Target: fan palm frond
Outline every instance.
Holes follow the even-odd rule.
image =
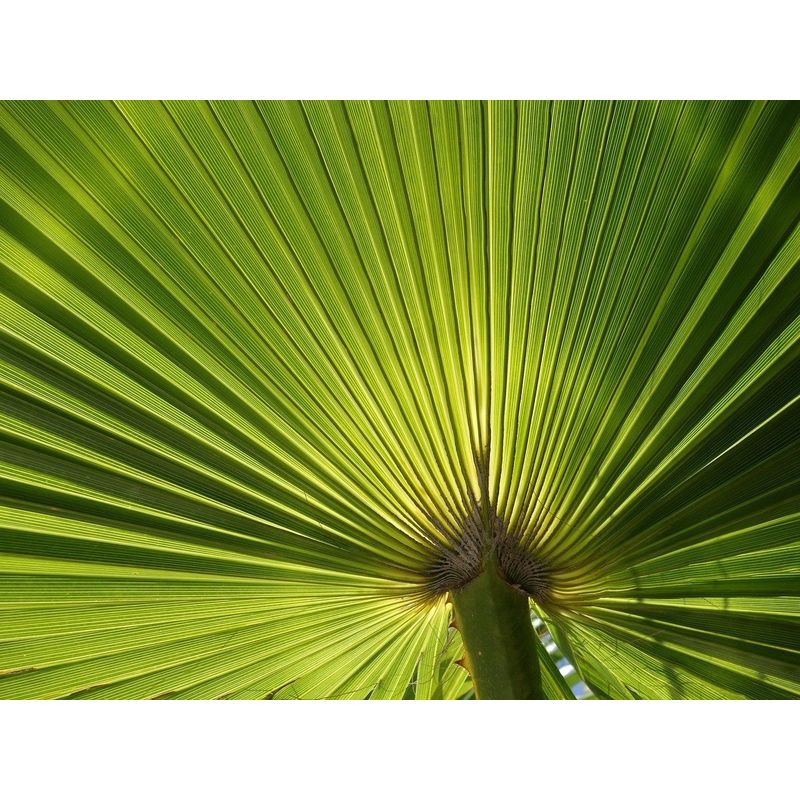
[[[0,697],[455,698],[472,692],[460,632],[451,627],[451,599],[479,573],[487,541],[505,580],[518,588],[596,696],[612,698],[782,698],[800,694],[800,107],[797,103],[94,102],[0,104]],[[539,639],[533,641],[547,697],[573,696]]]

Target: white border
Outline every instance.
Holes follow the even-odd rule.
[[[612,798],[643,800],[714,798],[793,797],[796,793],[796,709],[790,701],[538,702],[240,702],[8,701],[1,704],[0,755],[2,795],[17,800],[60,798],[87,800],[141,798],[297,798],[437,800],[441,798]]]
[[[5,5],[0,43],[0,98],[216,98],[403,97],[562,98],[793,98],[800,94],[797,52],[800,6],[781,0],[676,0],[666,3],[625,0],[495,0],[483,4],[464,0],[408,0],[396,3],[370,0],[210,1],[144,0],[134,3],[87,0],[30,0]]]

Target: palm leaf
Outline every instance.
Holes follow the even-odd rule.
[[[800,694],[800,357],[800,106],[795,103],[471,103],[7,102],[0,112],[0,697],[455,698],[472,692],[441,575],[480,504],[538,568],[532,607],[597,697],[778,698]],[[570,687],[539,642],[543,689],[548,697],[571,697]]]

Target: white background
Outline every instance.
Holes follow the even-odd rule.
[[[167,798],[171,800],[266,798],[345,800],[441,800],[480,797],[495,800],[604,800],[726,800],[797,797],[797,708],[789,701],[680,701],[360,702],[86,701],[80,702],[8,701],[0,705],[0,795],[11,800]]]
[[[135,2],[30,0],[3,4],[0,32],[0,97],[250,98],[322,97],[509,98],[708,98],[797,97],[800,30],[798,4],[779,0],[672,0],[668,3],[627,0],[490,0],[484,4],[463,0],[335,0],[284,0],[280,2],[141,0]]]

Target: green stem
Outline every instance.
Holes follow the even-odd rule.
[[[511,586],[500,576],[494,556],[490,556],[482,573],[462,588],[451,593],[457,624],[466,650],[466,665],[472,677],[477,699],[542,699],[539,665],[527,596]]]

